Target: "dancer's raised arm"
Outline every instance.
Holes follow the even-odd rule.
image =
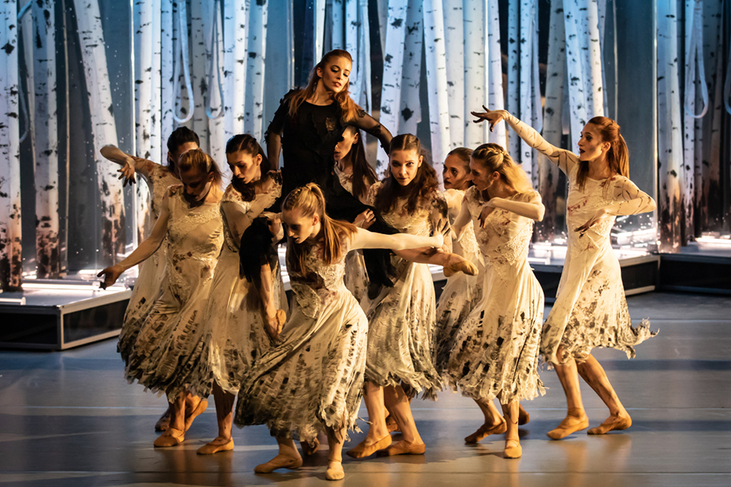
[[[118,179],[124,179],[124,185],[136,183],[135,173],[138,172],[147,178],[150,174],[153,168],[155,163],[152,161],[134,156],[124,152],[114,145],[106,145],[100,150],[101,156],[123,167],[118,170],[121,174]]]
[[[390,143],[392,139],[392,135],[389,130],[365,112],[361,107],[357,106],[356,111],[356,117],[352,120],[346,121],[346,125],[353,125],[366,132],[378,138],[383,148],[387,154],[390,152]]]
[[[503,120],[529,145],[543,154],[556,164],[564,173],[568,174],[578,162],[578,156],[570,151],[556,147],[551,144],[542,137],[537,131],[520,120],[505,110],[496,110],[492,111],[483,106],[486,112],[471,112],[471,114],[478,118],[473,122],[478,123],[485,121],[489,121],[491,132],[497,123]]]

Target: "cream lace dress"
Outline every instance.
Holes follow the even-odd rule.
[[[167,269],[162,285],[162,294],[155,302],[152,310],[146,318],[134,343],[131,348],[125,373],[129,382],[137,381],[152,391],[174,397],[187,388],[187,375],[199,364],[190,357],[199,357],[202,345],[201,336],[203,329],[201,324],[207,303],[217,261],[223,241],[222,221],[217,203],[206,203],[191,209],[183,196],[183,185],[170,186],[162,205],[168,205],[169,213],[167,236]]]
[[[367,293],[368,285],[368,276],[362,250],[356,250],[348,253],[345,260],[345,274],[344,279],[346,288],[351,292],[359,303]],[[352,174],[348,175],[342,172],[337,163],[334,166],[334,172],[339,179],[341,186],[352,195],[353,191]]]
[[[312,444],[318,433],[328,429],[344,441],[348,436],[340,434],[347,430],[357,430],[356,421],[362,396],[368,323],[362,309],[344,285],[344,257],[330,265],[324,264],[321,257],[321,243],[308,248],[305,260],[309,273],[305,275],[288,270],[294,298],[290,317],[276,343],[261,356],[247,374],[239,393],[234,422],[239,426],[266,424],[274,437],[295,437]],[[348,251],[349,241],[343,238],[344,255]]]
[[[452,251],[468,260],[478,268],[478,275],[470,276],[461,272],[456,273],[449,277],[443,289],[437,304],[435,333],[436,361],[435,365],[441,374],[445,371],[448,358],[453,345],[454,334],[458,331],[458,326],[477,305],[482,295],[483,273],[483,259],[476,240],[473,223],[469,222],[458,239],[452,239]],[[452,193],[463,201],[465,190],[448,189],[445,193]],[[450,223],[454,223],[458,213],[457,209],[450,207],[449,212]]]
[[[485,261],[481,299],[465,320],[458,324],[447,366],[448,381],[454,390],[461,389],[463,395],[488,402],[502,392],[500,398],[503,405],[515,400],[532,399],[545,391],[538,375],[539,352],[544,302],[543,292],[528,263],[528,252],[533,226],[533,220],[496,207],[487,217],[482,228],[479,219],[485,202],[475,187],[466,191],[465,202],[472,218],[478,244]],[[530,202],[541,202],[538,192],[532,192],[513,195],[513,201]]]
[[[549,363],[561,363],[572,356],[580,362],[596,347],[609,347],[623,350],[630,359],[635,356],[634,346],[655,335],[649,328],[649,323],[646,319],[636,327],[632,326],[622,282],[619,261],[611,247],[610,232],[616,216],[635,214],[651,211],[655,208],[655,201],[624,176],[616,176],[602,180],[587,179],[583,189],[579,188],[576,181],[580,160],[574,153],[552,146],[534,130],[511,115],[507,121],[520,137],[545,155],[567,175],[569,186],[567,206],[568,248],[555,302],[542,331],[541,353]],[[580,233],[575,230],[591,219],[601,207],[607,209],[610,214],[586,232]],[[559,345],[562,349],[562,357],[557,354]]]
[[[423,392],[424,397],[436,399],[436,393],[444,387],[441,378],[435,367],[433,342],[436,305],[432,277],[427,264],[413,263],[393,255],[392,260],[397,276],[393,287],[384,287],[376,298],[371,300],[366,295],[363,304],[369,322],[366,374],[366,380],[381,387],[403,385],[416,393]],[[428,236],[439,220],[448,218],[447,204],[441,192],[434,191],[427,201],[423,201],[412,214],[405,209],[406,200],[400,198],[393,210],[382,214],[385,221],[400,232],[416,235]],[[383,183],[377,182],[369,190],[369,204],[373,205]]]
[[[230,184],[225,191],[221,203],[221,214],[223,218],[224,244],[217,264],[204,321],[200,324],[204,329],[202,336],[204,344],[200,369],[195,370],[190,380],[192,392],[204,398],[211,393],[214,379],[225,392],[238,393],[244,374],[251,368],[253,363],[270,346],[271,341],[265,330],[259,291],[255,284],[240,276],[239,265],[239,242],[231,233],[228,218],[243,214],[252,221],[260,215],[252,213],[252,204],[263,200],[259,207],[264,208],[271,206],[281,194],[281,181],[276,181],[266,193],[257,194],[254,201],[244,201],[239,192]],[[279,263],[272,271],[274,301],[277,309],[288,309]]]
[[[138,277],[134,286],[124,318],[117,348],[123,360],[127,363],[130,350],[135,341],[143,322],[152,309],[154,302],[160,297],[166,265],[167,242],[165,241],[155,253],[139,265]],[[144,178],[150,190],[151,197],[150,208],[156,220],[159,216],[162,202],[168,186],[180,184],[179,179],[169,172],[167,168],[159,164],[151,163],[152,169],[147,177],[142,173],[136,173]]]

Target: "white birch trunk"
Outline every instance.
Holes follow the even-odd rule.
[[[152,87],[153,69],[152,65],[154,34],[153,28],[154,2],[146,0],[135,0],[133,6],[134,42],[134,84],[135,108],[134,112],[135,122],[135,150],[136,156],[146,159],[154,159],[151,144],[152,120],[156,114],[152,110],[152,102],[153,94]],[[149,189],[145,183],[136,184],[135,204],[136,242],[142,241],[151,229],[152,217],[149,210]]]
[[[3,0],[0,4],[0,90],[0,135],[0,286],[3,291],[17,291],[21,289],[22,281],[22,241],[20,183],[19,142],[19,109],[18,86],[19,82],[18,63],[18,42],[17,5],[15,0]]]
[[[107,68],[105,46],[99,8],[97,0],[74,0],[82,57],[84,68],[91,120],[95,164],[100,195],[100,210],[102,221],[101,250],[102,258],[101,265],[105,266],[104,262],[117,262],[118,258],[124,251],[124,210],[122,184],[117,178],[117,166],[110,164],[101,157],[100,150],[104,145],[117,143],[116,123],[113,114],[113,105]]]
[[[520,68],[519,72],[520,84],[520,109],[518,117],[531,126],[535,127],[533,104],[533,31],[535,27],[533,20],[535,15],[534,0],[521,0],[520,9],[520,44],[519,58]],[[520,152],[512,154],[516,161],[520,163],[531,181],[533,180],[533,148],[524,141],[520,139]]]
[[[208,123],[209,141],[209,153],[218,164],[225,178],[229,177],[230,172],[225,161],[225,123],[223,118],[225,113],[223,88],[224,82],[224,73],[223,68],[224,56],[221,2],[215,1],[205,3],[203,13],[203,24],[206,42],[206,57],[207,61],[206,68],[208,84],[208,91],[205,101],[205,112]]]
[[[265,81],[265,66],[268,4],[262,4],[256,2],[251,5],[249,21],[250,22],[247,76],[247,86],[245,122],[245,130],[258,140],[262,140],[263,130],[263,104]]]
[[[677,40],[677,20],[675,0],[658,0],[657,9],[658,87],[658,136],[660,188],[659,216],[660,240],[660,250],[666,252],[678,252],[682,243],[682,180],[680,180],[682,162],[682,142],[681,127],[682,119],[680,109]]]
[[[313,58],[317,64],[324,54],[323,50],[324,42],[325,24],[326,0],[314,0],[315,6],[315,42],[313,47],[315,51]],[[256,8],[253,9],[260,8],[263,6],[257,4]],[[252,21],[252,26],[256,25]]]
[[[173,14],[173,0],[161,0],[161,52],[160,71],[161,85],[160,92],[161,126],[160,130],[161,136],[161,151],[159,163],[166,164],[167,147],[166,146],[167,140],[174,129],[175,124],[173,115],[175,106],[174,83],[173,77],[174,55],[173,45],[174,41],[174,28],[175,18]]]
[[[584,75],[584,89],[587,100],[587,119],[604,115],[604,102],[601,48],[600,40],[598,7],[595,0],[584,0],[579,10],[581,29],[580,43],[582,51],[586,54],[582,57],[582,71]]]
[[[579,28],[579,6],[577,0],[563,0],[565,20],[566,55],[567,59],[570,111],[571,129],[571,148],[574,149],[579,140],[581,131],[587,120],[586,95],[584,89],[582,65],[582,56],[579,38],[580,33]]]
[[[450,122],[449,117],[447,85],[446,60],[442,0],[425,0],[423,6],[426,68],[429,102],[430,124],[433,166],[437,173],[441,177],[444,159],[449,149]]]
[[[152,32],[152,75],[150,108],[152,115],[150,123],[150,142],[151,160],[159,163],[163,161],[162,156],[162,144],[161,89],[163,81],[161,76],[162,58],[162,0],[150,0],[153,5]]]
[[[380,114],[380,123],[394,134],[400,133],[398,112],[401,104],[401,85],[405,43],[405,38],[408,0],[392,0],[389,4],[385,49]],[[387,164],[386,154],[379,151],[378,166],[385,168]]]
[[[694,215],[696,198],[695,165],[695,148],[696,144],[695,133],[695,118],[688,114],[687,110],[695,113],[696,84],[692,83],[686,83],[684,89],[685,93],[684,100],[685,110],[683,110],[683,150],[684,162],[682,166],[682,178],[684,185],[683,203],[685,218],[685,227],[688,231],[689,236],[694,236]],[[690,61],[690,41],[695,0],[685,0],[684,6],[685,34],[684,42],[685,64],[683,72],[687,72]]]
[[[345,39],[344,26],[345,11],[344,0],[332,0],[332,8],[331,41],[332,49],[345,49]]]
[[[485,51],[487,57],[486,61],[486,85],[488,92],[487,107],[494,111],[504,109],[504,96],[502,66],[502,52],[500,42],[500,19],[498,5],[496,1],[488,1],[488,11],[485,20],[485,40],[486,44]],[[507,150],[508,146],[506,124],[500,122],[491,133],[487,125],[483,123],[485,136],[483,140],[500,144]]]
[[[204,4],[209,5],[208,0],[190,0],[190,24],[189,28],[191,35],[190,42],[191,78],[195,101],[191,128],[197,133],[200,139],[200,146],[205,152],[210,153],[208,122],[205,111],[205,104],[208,97],[209,83],[207,69],[206,33],[203,17]]]
[[[349,81],[349,89],[351,96],[356,103],[360,105],[360,98],[362,83],[362,74],[363,68],[360,64],[359,42],[360,38],[359,11],[357,0],[344,0],[344,13],[345,17],[344,32],[344,49],[348,51],[353,59],[353,64]]]
[[[36,243],[37,277],[42,278],[60,278],[59,220],[58,149],[57,99],[56,94],[57,87],[54,2],[50,0],[32,1],[32,15],[34,27],[33,58],[34,85],[28,88],[34,99],[32,112],[34,138],[33,147],[35,159],[36,218]]]
[[[472,46],[468,46],[467,29],[471,22],[467,20],[469,13],[463,11],[463,2],[455,1],[444,3],[444,30],[445,50],[448,68],[446,73],[447,77],[447,92],[449,116],[450,122],[449,126],[450,142],[456,147],[465,145],[465,93],[469,94],[469,89],[466,92],[468,63],[467,55],[469,47],[474,48],[474,41]],[[468,0],[465,5],[470,4]],[[473,20],[477,22],[477,18]]]
[[[244,132],[244,114],[248,37],[249,25],[248,16],[250,4],[248,0],[237,0],[233,2],[224,2],[224,29],[226,80],[226,88],[225,103],[226,107],[225,132],[226,141],[232,136]]]
[[[401,97],[398,126],[401,133],[407,133],[416,134],[418,124],[422,118],[420,99],[421,62],[423,51],[423,28],[422,24],[423,14],[421,0],[411,0],[408,5],[406,19],[406,31],[401,88]]]
[[[520,49],[519,12],[519,8],[520,0],[509,0],[508,11],[508,71],[507,76],[508,82],[507,105],[507,110],[516,117],[520,117],[521,110],[520,103],[519,69],[520,65],[519,60]],[[509,153],[518,160],[521,148],[520,138],[516,136],[509,137]]]
[[[359,4],[359,27],[361,34],[359,37],[359,58],[358,56],[359,72],[362,70],[362,78],[359,84],[361,87],[361,107],[368,111],[374,110],[372,99],[371,59],[371,50],[370,27],[368,0],[358,0]],[[378,152],[385,153],[382,148]],[[378,115],[380,118],[380,111]]]
[[[478,110],[487,102],[485,76],[486,57],[485,44],[485,16],[486,2],[478,0],[464,0],[464,102],[458,104],[461,109],[461,116],[459,120],[451,119],[450,126],[451,131],[457,122],[461,122],[464,132],[463,145],[473,149],[485,141],[483,124],[474,124],[470,112],[474,110]],[[450,66],[450,72],[454,69]]]

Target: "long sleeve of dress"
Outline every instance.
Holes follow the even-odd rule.
[[[571,152],[554,146],[544,139],[537,131],[508,112],[505,112],[505,120],[516,133],[520,137],[529,145],[543,154],[553,162],[566,174],[570,174],[570,172],[579,161],[578,156]]]
[[[359,107],[356,118],[346,123],[346,124],[355,126],[369,134],[377,137],[386,153],[390,153],[390,144],[392,137],[390,131],[369,115],[364,110]]]
[[[618,216],[623,215],[631,215],[653,211],[656,207],[656,203],[654,199],[646,193],[641,190],[630,180],[625,177],[617,176],[610,189],[612,193],[608,196],[612,202],[606,208],[609,214]]]

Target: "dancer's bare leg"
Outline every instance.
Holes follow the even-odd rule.
[[[223,390],[216,381],[213,387],[213,394],[215,401],[218,430],[218,436],[212,441],[198,449],[197,453],[202,455],[209,454],[214,454],[221,451],[228,451],[233,450],[234,446],[231,433],[233,422],[233,407],[235,399],[235,395]]]
[[[484,424],[479,427],[478,430],[465,438],[465,442],[471,444],[477,443],[486,437],[493,434],[501,434],[506,432],[506,423],[505,421],[492,401],[476,400],[475,401],[483,413],[484,417]]]
[[[503,407],[505,412],[505,417],[507,424],[507,429],[505,437],[505,448],[504,453],[506,458],[519,458],[522,454],[522,449],[520,445],[518,429],[519,415],[519,401],[513,401]]]
[[[302,464],[302,459],[292,438],[279,438],[278,436],[277,441],[279,448],[279,453],[271,460],[263,464],[256,466],[254,470],[257,473],[270,473],[279,468],[298,469]]]
[[[343,443],[333,432],[329,431],[327,433],[329,446],[328,465],[326,473],[326,480],[342,480],[344,477],[344,473],[342,465],[342,451]],[[344,438],[346,431],[342,430],[339,435],[340,438]]]
[[[272,340],[276,339],[281,331],[286,319],[286,313],[282,310],[278,310],[275,304],[272,271],[268,263],[264,263],[260,269],[260,281],[258,286],[262,307],[264,311],[264,316],[266,331]]]
[[[364,399],[369,417],[369,429],[366,438],[358,445],[347,452],[348,455],[354,458],[363,458],[371,455],[377,451],[387,447],[391,444],[391,437],[385,422],[386,411],[384,399],[384,389],[366,380],[364,388],[365,388]]]
[[[588,418],[585,412],[581,396],[576,362],[573,358],[569,358],[564,364],[555,364],[556,371],[566,396],[568,409],[567,415],[558,427],[548,433],[549,438],[557,440],[561,439],[577,431],[582,430],[588,427]]]
[[[518,425],[524,425],[530,422],[530,416],[519,402],[519,416]],[[503,415],[507,418],[508,410],[508,405],[500,404],[503,411]]]
[[[171,410],[169,402],[166,410],[163,414],[157,421],[155,425],[155,431],[164,432],[169,428]]]
[[[587,434],[597,435],[606,433],[613,430],[623,430],[629,428],[632,423],[631,418],[619,399],[608,378],[603,368],[599,363],[592,355],[588,355],[585,361],[577,364],[578,373],[597,394],[609,409],[611,415],[599,426],[589,430]]]
[[[384,398],[385,402],[401,429],[402,439],[389,447],[384,451],[387,455],[416,454],[423,454],[425,451],[425,445],[418,431],[411,411],[409,398],[406,394],[401,386],[388,386],[384,388]]]
[[[181,393],[175,398],[168,397],[171,412],[169,429],[155,440],[154,446],[159,447],[165,447],[176,446],[184,441],[185,429],[185,393]]]

